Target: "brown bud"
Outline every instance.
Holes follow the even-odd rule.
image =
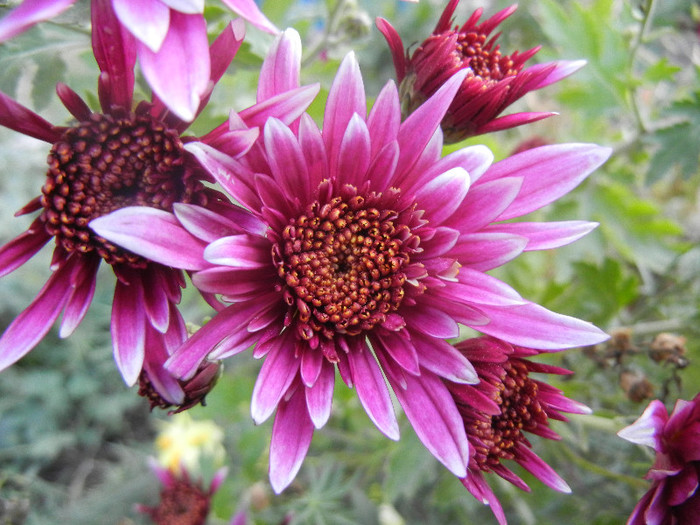
[[[629,399],[634,402],[639,403],[654,396],[654,388],[652,384],[643,373],[637,371],[623,370],[620,375],[620,385],[623,390]]]
[[[650,346],[649,356],[656,362],[667,362],[678,363],[687,351],[685,344],[686,338],[675,334],[667,333],[660,333],[655,337]]]

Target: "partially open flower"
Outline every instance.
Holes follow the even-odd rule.
[[[698,489],[700,477],[700,393],[692,401],[678,400],[670,416],[662,402],[658,400],[652,401],[638,420],[634,423],[618,432],[619,436],[634,443],[648,446],[656,450],[656,460],[645,477],[653,482],[651,487],[637,504],[628,521],[628,525],[660,524],[665,525],[680,525],[697,523],[700,515],[700,493]]]
[[[503,460],[514,460],[548,486],[562,492],[570,492],[569,487],[554,470],[531,450],[531,445],[524,432],[529,432],[551,440],[560,438],[549,426],[549,419],[567,421],[562,412],[585,414],[591,412],[586,406],[565,397],[561,391],[540,380],[531,377],[531,373],[569,375],[571,371],[554,366],[533,362],[526,358],[538,355],[542,351],[519,347],[491,337],[482,337],[463,341],[454,345],[473,365],[480,379],[478,384],[459,384],[446,381],[463,419],[471,451],[467,476],[460,480],[476,498],[491,507],[500,524],[506,524],[505,516],[498,500],[486,481],[485,473],[493,472],[521,489],[529,491],[527,484],[504,464]]]
[[[540,48],[536,47],[522,53],[503,54],[496,42],[500,33],[490,36],[494,29],[516,10],[516,5],[506,8],[482,23],[478,23],[483,10],[477,9],[463,26],[452,28],[452,16],[460,0],[450,0],[432,34],[410,56],[396,30],[385,19],[377,18],[377,26],[385,37],[391,50],[400,90],[404,118],[427,100],[456,72],[465,69],[469,71],[442,122],[446,143],[458,142],[468,137],[510,128],[545,118],[555,114],[548,112],[526,112],[497,117],[509,106],[530,91],[537,90],[570,75],[584,65],[585,61],[563,61],[534,65],[524,69],[525,64]]]

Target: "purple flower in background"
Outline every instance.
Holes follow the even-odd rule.
[[[55,126],[0,92],[0,125],[52,144],[42,193],[17,213],[40,212],[26,232],[0,248],[0,276],[19,268],[53,237],[55,243],[50,278],[31,305],[10,324],[0,340],[0,370],[12,364],[37,345],[63,311],[59,335],[66,338],[82,320],[94,295],[97,269],[102,260],[111,266],[117,278],[111,322],[115,359],[126,384],[133,385],[139,378],[143,391],[152,402],[160,395],[164,404],[182,406],[202,397],[212,368],[203,362],[197,379],[182,383],[163,368],[163,364],[187,336],[184,323],[176,308],[184,281],[182,271],[154,262],[123,249],[96,234],[87,226],[92,219],[126,206],[138,205],[171,212],[175,203],[189,203],[226,213],[225,196],[202,183],[213,180],[184,145],[195,138],[180,136],[189,125],[170,112],[159,99],[133,105],[135,42],[116,19],[107,0],[93,1],[93,49],[100,71],[98,90],[102,112],[93,112],[77,94],[61,83],[57,88],[58,96],[78,122],[70,127]],[[259,103],[240,114],[250,128],[242,132],[231,130],[227,121],[204,141],[213,144],[222,137],[231,148],[246,148],[259,134],[254,124],[272,115],[289,121],[297,118],[318,90],[303,88],[283,82],[273,66],[278,60],[292,70],[300,55],[298,39],[284,37],[285,45],[276,44],[261,73],[270,87],[257,98]],[[235,21],[217,38],[205,55],[212,65],[209,86],[199,104],[202,109],[215,83],[226,70],[242,41],[245,29],[241,21]]]
[[[628,525],[680,525],[697,523],[700,512],[700,493],[698,489],[700,478],[700,393],[691,401],[677,400],[670,417],[662,401],[653,400],[636,422],[618,432],[619,436],[634,443],[651,447],[656,451],[655,462],[645,477],[652,481],[651,487],[637,504],[628,521]]]
[[[173,213],[153,208],[124,208],[90,223],[99,235],[163,264],[194,271],[193,282],[202,292],[218,294],[232,305],[219,312],[171,357],[167,367],[180,377],[191,377],[204,358],[218,359],[236,354],[255,344],[254,357],[265,358],[252,395],[252,418],[259,424],[276,410],[270,453],[270,480],[279,493],[293,480],[307,452],[315,428],[323,427],[330,415],[336,368],[347,385],[355,387],[361,403],[376,426],[392,440],[400,436],[386,377],[422,442],[453,474],[466,477],[470,451],[462,418],[443,380],[469,384],[479,380],[471,363],[445,340],[459,335],[458,322],[527,347],[553,349],[592,344],[607,336],[589,323],[551,312],[526,300],[502,282],[484,273],[528,250],[547,249],[571,242],[591,230],[595,224],[577,221],[556,223],[501,222],[536,210],[571,190],[608,157],[610,149],[575,143],[535,149],[492,165],[492,153],[483,146],[461,149],[441,159],[442,135],[439,125],[466,73],[458,73],[402,123],[398,92],[393,81],[385,85],[368,116],[363,82],[355,56],[349,53],[341,65],[329,93],[322,131],[306,113],[290,126],[272,117],[265,125],[262,139],[236,159],[200,142],[186,145],[241,207],[238,217],[217,215],[193,204],[175,204]]]
[[[530,490],[524,481],[503,464],[503,460],[514,460],[548,486],[562,492],[570,492],[568,485],[541,459],[532,450],[524,431],[550,439],[560,438],[549,426],[549,419],[568,421],[562,412],[588,414],[590,409],[565,397],[561,391],[542,381],[530,377],[530,373],[567,375],[573,372],[554,366],[533,362],[528,359],[542,352],[512,345],[504,341],[488,337],[464,340],[454,347],[472,363],[480,380],[476,385],[470,385],[446,382],[463,419],[472,454],[469,461],[468,474],[461,481],[477,499],[490,506],[501,525],[506,523],[505,515],[484,474],[492,472],[526,491]]]
[[[513,114],[497,118],[507,107],[530,91],[539,89],[558,81],[584,66],[585,61],[563,61],[533,65],[523,70],[525,62],[538,51],[537,47],[520,54],[503,55],[496,41],[500,33],[490,37],[492,31],[517,9],[515,5],[501,11],[484,22],[477,24],[484,9],[477,9],[462,27],[452,27],[452,16],[460,0],[450,0],[432,34],[409,56],[399,35],[389,22],[381,18],[377,18],[377,26],[385,37],[391,50],[400,89],[404,117],[411,113],[433,94],[457,71],[466,70],[467,74],[442,122],[446,143],[455,143],[472,136],[510,128],[549,117],[555,113],[530,112]]]
[[[158,465],[155,461],[151,461],[150,466],[162,485],[158,505],[154,507],[143,505],[137,505],[137,510],[141,513],[148,515],[152,523],[156,525],[205,525],[210,511],[212,497],[221,485],[228,472],[225,468],[218,470],[207,489],[205,489],[201,480],[197,481],[193,480],[187,470],[181,467],[177,473]],[[235,525],[244,525],[246,521],[244,514],[238,514],[231,523]]]
[[[72,5],[77,0],[24,0],[21,4],[0,20],[0,43],[13,37],[27,30],[37,23],[51,18],[58,15]]]

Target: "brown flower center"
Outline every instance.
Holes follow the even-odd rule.
[[[338,196],[325,204],[315,202],[309,206],[304,214],[290,221],[281,234],[281,241],[272,249],[279,276],[286,282],[285,298],[290,306],[296,308],[295,317],[298,334],[308,341],[318,333],[331,340],[336,334],[358,335],[385,321],[389,313],[398,309],[404,296],[405,269],[410,259],[404,244],[410,233],[408,227],[397,223],[397,212],[375,208],[359,195],[346,199]]]
[[[496,400],[502,409],[500,415],[476,419],[473,423],[473,428],[471,432],[481,443],[475,447],[475,459],[484,471],[497,465],[501,459],[515,459],[515,446],[520,442],[528,443],[522,431],[530,431],[540,425],[548,425],[547,416],[538,399],[538,387],[535,381],[529,378],[528,371],[526,364],[518,360],[511,360],[503,366],[505,373],[501,381],[491,380],[500,390],[500,399]]]
[[[66,130],[63,135],[52,147],[48,157],[49,166],[46,183],[42,189],[41,203],[44,209],[42,216],[46,230],[69,253],[76,251],[84,253],[95,251],[109,263],[127,263],[136,267],[143,267],[147,261],[108,242],[95,234],[88,226],[90,220],[127,206],[147,206],[171,211],[174,202],[191,202],[201,198],[202,185],[191,176],[185,165],[184,149],[178,133],[147,115],[129,115],[123,118],[93,113],[90,119]]]
[[[479,32],[470,31],[465,33],[459,33],[455,52],[462,64],[469,66],[475,75],[486,81],[499,81],[506,77],[515,75],[520,71],[521,67],[516,66],[510,56],[501,54],[499,47],[486,42],[486,35]]]

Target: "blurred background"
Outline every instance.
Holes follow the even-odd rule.
[[[615,148],[612,158],[575,191],[535,215],[535,220],[594,220],[601,227],[577,243],[551,252],[526,253],[495,273],[526,297],[551,309],[594,322],[612,335],[609,343],[540,357],[576,372],[572,377],[548,379],[569,396],[590,406],[595,413],[553,426],[564,437],[559,443],[532,438],[533,448],[573,487],[570,496],[553,492],[516,466],[512,468],[533,487],[528,495],[492,475],[491,483],[512,524],[622,524],[648,485],[642,478],[653,458],[648,452],[617,437],[614,433],[638,417],[650,399],[662,399],[670,409],[677,398],[690,399],[700,391],[700,3],[690,0],[522,0],[516,12],[499,26],[502,53],[543,46],[531,62],[585,58],[588,66],[563,81],[528,95],[506,111],[556,111],[561,115],[519,128],[474,138],[451,148],[484,142],[499,159],[530,143],[593,142]],[[147,402],[125,386],[113,362],[108,332],[113,274],[105,268],[89,316],[69,339],[60,341],[54,329],[30,355],[0,374],[0,525],[141,524],[149,521],[134,510],[134,504],[156,505],[160,485],[145,460],[168,452],[157,436],[182,420],[149,410]],[[229,474],[215,497],[209,524],[227,524],[236,510],[246,509],[251,523],[399,525],[403,524],[496,523],[495,517],[425,450],[402,415],[400,442],[388,441],[370,422],[354,393],[338,381],[331,420],[315,437],[297,480],[280,496],[273,495],[266,477],[271,420],[257,428],[250,418],[249,401],[260,363],[247,352],[226,361],[223,375],[203,406],[188,411],[191,421],[208,423],[197,439],[180,447],[215,447],[217,454],[204,453],[196,471],[208,484],[218,466],[227,465]],[[327,93],[340,60],[350,50],[357,52],[370,101],[395,74],[388,46],[373,24],[378,15],[394,24],[407,46],[419,44],[432,31],[447,1],[422,0],[417,4],[388,0],[267,0],[260,5],[277,27],[294,27],[301,33],[304,46],[302,82],[321,82],[321,92],[309,111],[320,122]],[[63,14],[0,46],[0,89],[58,125],[70,119],[54,93],[55,83],[66,82],[95,108],[97,68],[90,50],[89,3],[83,0]],[[32,217],[13,218],[13,213],[39,193],[46,169],[47,145],[2,128],[0,132],[0,244],[25,231]],[[242,109],[254,101],[258,70],[273,37],[250,27],[244,44],[202,116],[191,127],[192,134],[204,133],[226,118],[229,108]],[[4,329],[31,301],[49,275],[49,247],[0,283],[0,328]],[[212,312],[190,287],[183,298],[183,313],[188,322],[201,325]],[[488,18],[511,2],[462,0],[455,18],[460,25],[479,6]],[[223,5],[209,0],[206,11],[211,36],[217,34],[233,16]],[[17,2],[0,2],[0,17]],[[141,100],[148,95],[141,78]]]

